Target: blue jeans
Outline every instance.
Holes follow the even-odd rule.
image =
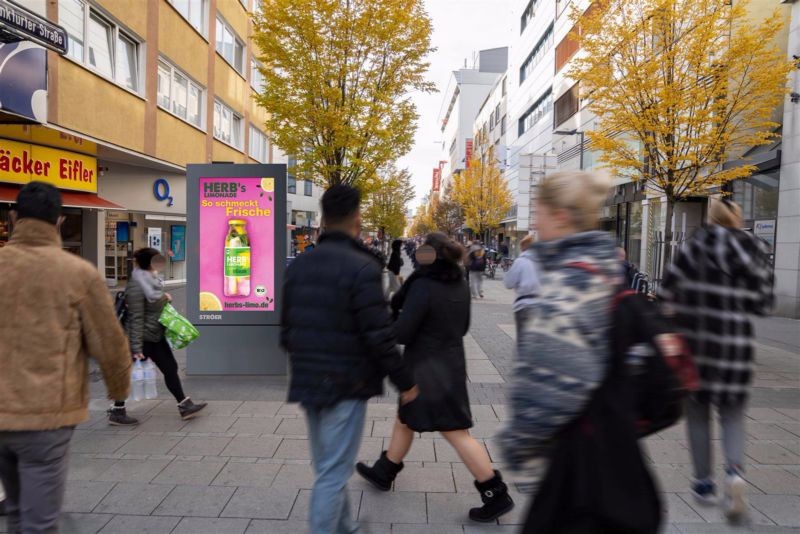
[[[345,400],[331,406],[320,408],[304,405],[308,424],[312,458],[316,477],[311,497],[309,517],[312,534],[350,534],[358,530],[358,524],[350,516],[350,508],[347,488],[347,482],[352,475],[363,432],[366,414],[366,400]]]

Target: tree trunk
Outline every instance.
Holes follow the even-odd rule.
[[[674,217],[674,213],[675,201],[667,197],[667,206],[665,226],[664,237],[664,254],[663,269],[666,270],[667,266],[671,263],[672,255],[672,247],[673,233],[672,228]]]

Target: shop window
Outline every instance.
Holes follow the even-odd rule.
[[[63,248],[77,255],[81,255],[82,251],[82,229],[83,223],[81,210],[74,208],[66,208],[61,212],[65,219],[60,228],[61,237],[63,244]]]
[[[214,110],[214,137],[219,140],[228,144],[242,151],[243,121],[241,115],[235,113],[232,109],[218,101],[215,101]]]
[[[121,86],[138,93],[142,91],[140,61],[140,42],[97,10],[81,0],[60,0],[59,5],[59,23],[64,26],[69,36],[68,57],[86,66],[95,72]]]
[[[158,65],[157,86],[157,100],[158,106],[187,122],[199,128],[203,128],[203,108],[205,89],[193,81],[184,73],[161,58]]]
[[[554,108],[555,120],[554,118],[556,128],[561,124],[577,113],[579,109],[579,84],[575,83],[569,90],[556,100]]]
[[[216,50],[236,71],[243,75],[244,73],[244,43],[236,35],[232,28],[218,16],[216,30]]]
[[[207,0],[168,0],[178,12],[182,16],[199,32],[203,35],[206,35],[206,25],[208,6]]]
[[[10,205],[0,205],[0,248],[6,244],[10,238],[11,229],[10,218],[10,212],[11,210]]]
[[[768,220],[777,218],[778,210],[779,186],[779,170],[755,174],[748,180],[737,180],[732,183],[733,191],[732,200],[742,207],[743,217],[746,221]]]

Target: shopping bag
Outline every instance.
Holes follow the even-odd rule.
[[[187,346],[199,336],[199,331],[186,318],[179,314],[171,304],[167,303],[164,307],[158,321],[166,328],[165,337],[173,349],[181,349]]]

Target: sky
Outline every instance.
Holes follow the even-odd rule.
[[[423,197],[430,192],[433,169],[440,159],[442,137],[437,120],[452,71],[463,67],[465,58],[471,67],[474,53],[482,49],[508,46],[513,25],[512,10],[517,1],[513,0],[425,0],[427,10],[432,19],[434,31],[431,42],[437,49],[429,58],[428,79],[436,84],[438,92],[430,94],[416,93],[412,96],[420,116],[418,122],[414,146],[408,154],[399,160],[398,165],[409,169],[412,174],[416,192],[416,200],[411,208],[415,209]]]

